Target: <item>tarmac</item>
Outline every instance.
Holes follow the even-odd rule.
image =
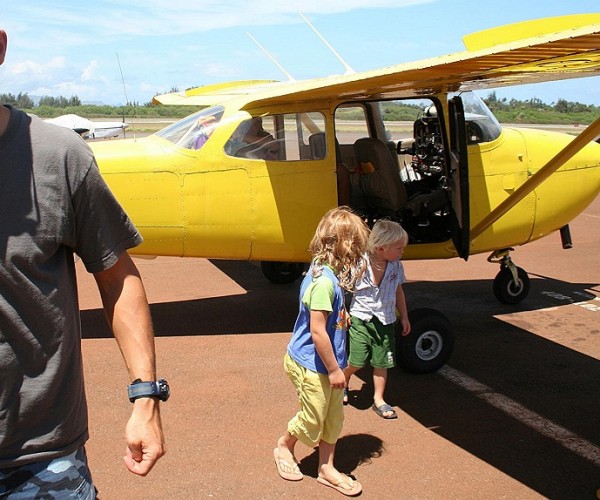
[[[435,374],[411,375],[397,368],[390,373],[386,395],[400,418],[384,421],[371,410],[372,386],[370,370],[360,370],[350,383],[350,404],[345,411],[344,432],[337,445],[336,466],[363,483],[363,498],[392,499],[477,499],[481,498],[556,499],[599,499],[600,479],[600,203],[599,197],[571,225],[574,248],[563,251],[558,233],[515,250],[513,260],[531,275],[531,292],[524,302],[513,307],[498,303],[492,294],[492,281],[499,267],[486,261],[486,255],[471,256],[468,261],[405,261],[408,308],[433,307],[446,314],[453,326],[457,344],[448,364]],[[160,257],[154,260],[136,260],[145,282],[155,326],[158,374],[168,379],[173,392],[169,401],[161,405],[168,452],[145,479],[126,471],[122,459],[125,450],[124,429],[131,410],[125,391],[129,380],[119,350],[105,323],[94,281],[78,263],[85,374],[90,416],[89,462],[101,499],[282,498],[341,498],[341,494],[316,483],[317,451],[298,444],[297,453],[304,480],[290,483],[277,476],[272,449],[298,406],[293,387],[283,372],[282,361],[297,312],[299,282],[285,286],[268,283],[256,263]]]

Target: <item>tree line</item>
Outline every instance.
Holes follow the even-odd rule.
[[[45,106],[57,108],[63,108],[75,106],[81,106],[81,101],[76,95],[69,98],[62,97],[42,96],[37,105],[39,107],[43,107]],[[20,109],[31,109],[37,106],[36,105],[31,97],[26,93],[21,93],[14,95],[9,93],[7,94],[0,94],[0,102],[12,105]]]
[[[157,106],[149,102],[144,104],[132,103],[125,106],[95,105],[82,104],[80,97],[74,96],[70,98],[43,96],[36,105],[33,99],[26,93],[12,94],[0,94],[0,102],[11,105],[44,118],[49,118],[71,113],[90,118],[113,117],[163,117],[180,118],[190,114],[190,106]],[[498,98],[495,92],[490,92],[483,100],[501,123],[550,123],[561,124],[572,123],[589,124],[600,115],[600,106],[589,105],[558,98],[557,103],[547,104],[537,98],[525,100]],[[416,105],[400,104],[396,101],[392,104],[382,106],[382,111],[386,120],[409,121],[414,119]],[[345,116],[347,120],[353,116]]]

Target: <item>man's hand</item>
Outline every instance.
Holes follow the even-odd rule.
[[[159,401],[154,398],[140,398],[135,401],[133,412],[126,426],[126,435],[127,449],[124,458],[125,464],[129,471],[137,475],[146,476],[154,466],[157,460],[166,453],[159,409]]]

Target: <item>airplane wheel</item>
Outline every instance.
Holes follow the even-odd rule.
[[[434,372],[443,366],[449,359],[454,347],[454,335],[451,323],[441,312],[430,308],[422,308],[409,311],[409,318],[411,325],[411,331],[408,336],[403,337],[398,322],[396,326],[396,344],[399,366],[409,373],[422,374]]]
[[[289,284],[294,282],[301,276],[304,269],[304,263],[286,262],[262,261],[261,264],[261,269],[264,276],[273,283],[278,284]]]
[[[530,289],[530,280],[527,273],[521,268],[517,266],[517,282],[514,281],[512,273],[508,267],[501,267],[501,269],[494,279],[493,288],[494,294],[499,301],[506,304],[517,304],[524,300],[528,294]]]

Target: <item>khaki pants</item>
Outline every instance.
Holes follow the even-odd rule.
[[[284,360],[284,369],[295,387],[299,398],[300,410],[288,423],[288,432],[309,447],[314,447],[322,440],[330,444],[336,443],[342,431],[344,419],[343,404],[343,389],[332,389],[327,375],[318,373],[303,367],[286,354]]]

